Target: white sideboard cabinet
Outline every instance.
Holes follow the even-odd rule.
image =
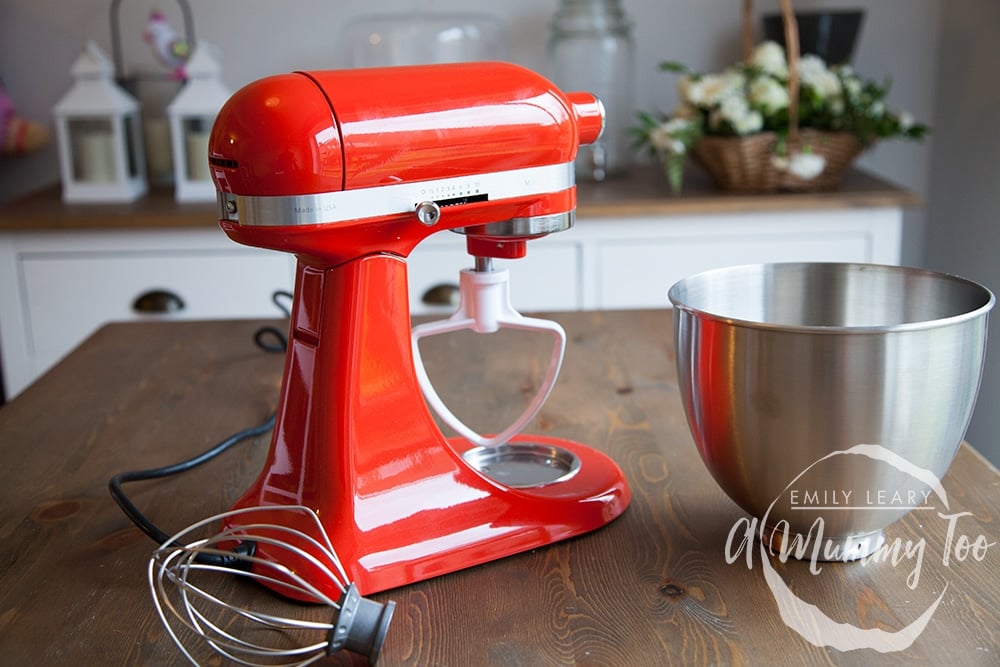
[[[294,258],[284,253],[242,246],[229,240],[217,227],[214,204],[176,204],[169,192],[155,192],[134,203],[122,205],[64,205],[56,188],[5,205],[0,213],[0,358],[6,399],[12,398],[100,326],[109,321],[157,317],[199,319],[280,317],[271,297],[276,290],[291,290],[294,280]],[[677,279],[710,268],[735,264],[776,261],[840,261],[894,263],[899,261],[904,208],[920,204],[914,195],[868,175],[853,172],[838,192],[817,194],[731,195],[695,187],[679,197],[669,195],[655,170],[637,170],[630,176],[603,184],[580,184],[576,226],[572,229],[529,242],[524,259],[495,262],[511,268],[511,298],[521,312],[590,309],[668,308],[666,292]],[[424,240],[408,259],[411,308],[415,314],[446,313],[454,308],[459,270],[471,265],[463,236],[445,230]]]

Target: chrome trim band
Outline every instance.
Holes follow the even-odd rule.
[[[573,227],[575,220],[575,210],[561,213],[540,216],[517,218],[498,221],[480,225],[452,229],[453,232],[469,235],[499,237],[516,237],[520,238],[548,234],[567,230]]]
[[[247,226],[286,226],[320,224],[333,224],[367,218],[414,213],[418,203],[487,195],[490,201],[557,192],[575,185],[574,163],[560,164],[429,181],[394,184],[369,188],[304,195],[276,196],[249,196],[218,192],[219,218]]]

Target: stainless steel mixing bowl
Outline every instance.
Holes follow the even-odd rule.
[[[760,534],[773,545],[823,560],[851,560],[870,554],[884,542],[883,529],[912,509],[930,509],[938,500],[925,470],[940,479],[950,466],[970,421],[980,382],[985,353],[988,314],[996,299],[987,288],[965,279],[919,269],[865,264],[798,263],[740,266],[708,271],[677,282],[668,292],[673,306],[678,380],[690,429],[703,460],[722,490],[768,529]],[[823,544],[822,551],[802,548],[809,541]]]

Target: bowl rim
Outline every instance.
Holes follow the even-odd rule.
[[[698,272],[680,279],[669,288],[667,294],[669,300],[675,309],[694,315],[702,319],[743,327],[763,330],[802,333],[827,334],[880,334],[938,328],[980,318],[985,318],[996,303],[996,297],[990,289],[975,281],[950,273],[908,266],[857,262],[807,262],[760,262],[718,267]],[[971,310],[946,317],[919,321],[882,325],[847,326],[837,325],[811,325],[764,322],[729,316],[695,307],[681,301],[676,293],[686,283],[715,274],[731,273],[749,269],[767,269],[773,267],[797,267],[821,266],[846,270],[855,269],[871,269],[919,275],[961,283],[975,290],[981,291],[986,298],[983,304]]]

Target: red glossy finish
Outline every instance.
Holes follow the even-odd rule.
[[[526,256],[527,248],[526,238],[498,238],[486,236],[471,236],[467,237],[467,250],[470,255],[481,257],[492,257],[508,259],[518,259]]]
[[[302,72],[261,79],[240,89],[221,109],[210,138],[209,154],[214,180],[221,191],[237,194],[268,195],[301,195],[471,175],[569,162],[575,158],[579,144],[594,142],[601,129],[600,105],[591,94],[578,93],[569,98],[541,75],[509,63],[462,63],[442,65]],[[565,141],[570,133],[576,140]]]
[[[602,103],[590,93],[584,92],[567,93],[567,97],[577,117],[579,128],[580,144],[590,144],[595,142],[603,132],[605,124],[605,110]]]
[[[221,191],[241,194],[274,195],[339,191],[344,189],[343,153],[338,128],[328,101],[309,78],[299,74],[283,74],[254,82],[238,90],[220,110],[210,136],[209,151],[210,168],[217,187]]]
[[[573,211],[577,199],[574,185],[558,191],[444,206],[435,226],[422,225],[412,214],[301,226],[245,226],[222,220],[223,230],[237,242],[295,253],[298,260],[288,351],[272,443],[262,473],[235,506],[302,504],[316,511],[351,578],[365,594],[403,585],[565,539],[600,527],[624,512],[631,494],[619,467],[609,457],[575,442],[528,434],[514,438],[556,445],[572,452],[583,462],[579,472],[567,480],[525,490],[499,485],[466,464],[460,454],[470,443],[444,437],[428,410],[417,382],[411,345],[405,258],[423,238],[439,230]],[[295,195],[325,192],[341,177],[347,189],[567,163],[574,158],[581,140],[597,138],[599,104],[588,94],[565,95],[536,74],[510,64],[488,63],[296,74],[264,80],[238,92],[218,117],[211,141],[214,179],[221,190],[241,195]],[[527,238],[471,236],[469,251],[487,256],[522,257]],[[315,585],[338,597],[332,583],[317,575]],[[261,545],[257,556],[269,558],[266,545]],[[311,572],[306,562],[292,565]]]

